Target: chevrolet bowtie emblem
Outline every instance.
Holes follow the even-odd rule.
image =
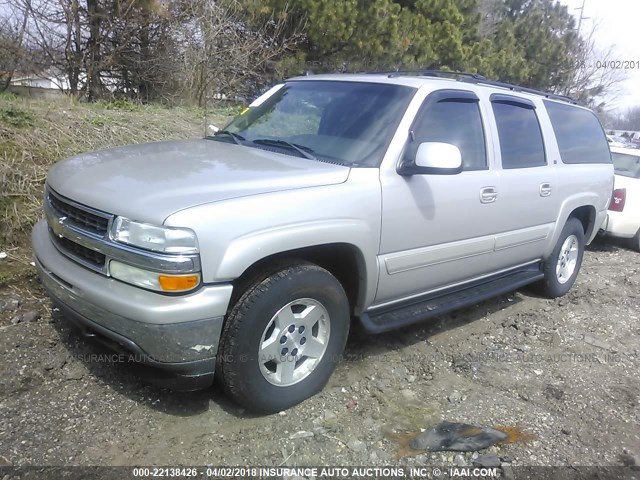
[[[63,227],[64,223],[67,218],[66,216],[59,218],[57,223],[52,223],[51,227],[53,231],[59,238],[63,238],[62,231],[63,233]]]

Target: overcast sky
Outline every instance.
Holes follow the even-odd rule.
[[[613,45],[615,47],[616,59],[635,62],[635,69],[627,71],[628,77],[623,86],[623,92],[613,105],[617,108],[624,110],[630,106],[640,105],[640,43],[640,0],[560,0],[561,3],[568,6],[571,13],[577,17],[581,14],[579,9],[585,1],[584,16],[591,18],[583,20],[582,31],[586,33],[593,27],[593,22],[597,22],[598,26],[596,37],[596,43],[601,50]]]

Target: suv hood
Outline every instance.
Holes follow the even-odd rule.
[[[347,167],[211,140],[197,140],[161,142],[121,147],[83,154],[58,163],[49,171],[47,182],[58,193],[75,201],[103,211],[141,221],[162,224],[168,216],[180,210],[201,204],[239,197],[292,189],[335,184],[345,182],[351,169]]]

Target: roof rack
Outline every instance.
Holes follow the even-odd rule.
[[[557,94],[520,86],[504,82],[489,80],[485,78],[481,80],[477,79],[471,80],[461,78],[460,81],[493,86],[504,88],[512,91],[532,94],[542,96],[546,98],[568,102],[578,105],[579,102],[575,99],[573,97]]]
[[[438,77],[466,77],[478,80],[486,80],[486,77],[476,73],[472,73],[455,71],[438,70],[428,69],[417,69],[413,70],[400,70],[380,71],[364,72],[368,74],[378,74],[387,75],[391,78],[403,75],[416,75]]]
[[[572,97],[543,91],[504,82],[489,80],[481,74],[455,71],[435,70],[425,70],[417,69],[415,70],[402,70],[382,71],[364,72],[368,74],[380,74],[387,75],[391,78],[404,75],[416,75],[434,77],[453,77],[462,82],[493,86],[511,90],[516,92],[527,93],[542,96],[546,98],[568,102],[578,105],[579,102]]]

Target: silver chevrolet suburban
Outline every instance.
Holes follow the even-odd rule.
[[[47,218],[34,226],[32,240],[38,272],[56,307],[85,333],[172,375],[177,389],[205,389],[216,377],[231,397],[251,411],[275,412],[298,403],[322,389],[341,357],[352,321],[374,334],[402,327],[531,284],[548,297],[562,296],[572,287],[580,268],[585,245],[592,241],[606,215],[615,178],[606,136],[595,114],[566,98],[488,80],[480,76],[429,71],[305,76],[288,80],[271,88],[216,134],[203,139],[129,146],[84,154],[56,164],[47,177],[44,208]]]

